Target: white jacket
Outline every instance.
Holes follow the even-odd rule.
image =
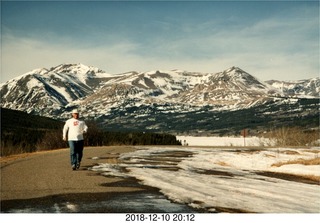
[[[81,121],[77,119],[72,118],[68,120],[67,120],[64,126],[63,131],[63,136],[64,140],[66,137],[67,131],[68,133],[68,140],[76,141],[83,140],[83,133],[87,132],[88,127],[86,125],[84,121]]]

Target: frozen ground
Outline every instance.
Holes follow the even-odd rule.
[[[135,177],[143,184],[159,188],[161,192],[171,200],[176,202],[188,204],[191,208],[199,208],[207,212],[238,212],[281,213],[320,213],[320,189],[319,185],[320,165],[287,164],[277,167],[271,164],[301,159],[307,160],[318,158],[320,153],[320,148],[314,148],[310,149],[300,148],[249,149],[237,147],[232,148],[188,147],[153,147],[137,147],[137,151],[120,155],[118,163],[101,163],[91,169],[101,172],[105,175],[123,177]],[[308,180],[305,175],[314,176],[316,180]]]

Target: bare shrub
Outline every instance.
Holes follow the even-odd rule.
[[[271,131],[264,136],[269,138],[274,142],[274,146],[316,146],[319,139],[319,130],[311,130],[307,131],[302,129],[298,127],[281,127],[283,128],[276,129]]]
[[[13,145],[13,143],[12,142],[8,142],[5,146],[3,145],[1,145],[1,151],[0,155],[1,157],[6,156],[8,156],[16,154],[26,153],[26,152],[22,146],[23,145]]]
[[[50,150],[62,148],[66,148],[67,146],[66,142],[62,140],[62,131],[60,130],[52,130],[54,131],[50,131],[46,132],[42,139],[37,143],[36,147],[38,151],[45,150]]]
[[[104,144],[104,140],[105,134],[103,131],[96,122],[92,121],[88,121],[87,124],[89,131],[85,134],[84,138],[84,142],[85,146],[103,146]]]

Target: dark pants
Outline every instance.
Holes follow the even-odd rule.
[[[68,141],[70,149],[71,165],[77,165],[75,164],[80,163],[83,155],[83,151],[84,141],[82,140],[78,140],[80,141]]]

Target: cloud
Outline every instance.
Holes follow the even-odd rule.
[[[157,26],[153,30],[162,30],[155,33],[136,30],[131,30],[117,33],[106,30],[83,27],[90,34],[82,38],[47,32],[33,32],[32,35],[22,37],[6,29],[2,38],[2,82],[34,69],[42,67],[48,68],[63,63],[82,63],[98,67],[110,73],[119,73],[133,70],[144,71],[159,69],[180,69],[203,72],[219,72],[231,66],[238,66],[263,80],[272,79],[300,79],[318,76],[319,49],[318,32],[319,22],[317,17],[308,16],[307,11],[304,16],[293,16],[285,18],[272,17],[246,23],[236,22],[229,26],[223,26],[222,20],[216,20],[204,21],[199,24],[194,23],[174,24],[168,22],[156,21]]]
[[[126,61],[130,63],[130,51],[135,47],[134,44],[127,42],[122,42],[115,44],[102,46],[100,45],[95,47],[84,45],[79,45],[69,40],[54,42],[46,42],[42,40],[25,38],[19,38],[12,36],[6,36],[2,48],[2,65],[3,81],[7,80],[16,76],[34,69],[44,67],[49,68],[64,63],[79,63],[79,62],[90,65],[98,66],[103,69],[110,67],[110,71],[106,70],[108,72],[112,72],[118,69],[125,69]]]

